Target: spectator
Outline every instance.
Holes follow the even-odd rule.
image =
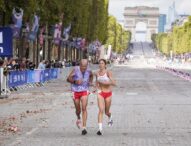
[[[66,59],[63,59],[62,63],[60,64],[62,64],[62,68],[65,68]]]
[[[19,65],[17,60],[13,59],[10,59],[10,61],[7,66],[9,70],[19,70],[20,69],[20,65]]]
[[[35,64],[34,63],[30,61],[28,65],[28,69],[30,70],[34,70],[35,68]]]
[[[45,65],[46,63],[46,68],[51,68],[51,64],[50,61],[46,61]]]
[[[27,59],[23,58],[21,63],[20,66],[20,70],[26,70],[26,60]]]
[[[40,69],[44,70],[45,68],[45,60],[42,60],[39,64],[38,69]]]

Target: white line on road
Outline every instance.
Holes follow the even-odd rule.
[[[30,131],[26,133],[26,135],[30,135],[39,129],[38,127],[36,128],[34,128]]]
[[[134,92],[126,92],[126,95],[138,95],[138,93]]]

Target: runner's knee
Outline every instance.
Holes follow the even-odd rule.
[[[86,112],[87,108],[86,107],[82,107],[82,112]]]
[[[104,110],[103,109],[99,109],[99,113],[103,114],[104,112]]]

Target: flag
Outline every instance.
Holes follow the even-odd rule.
[[[54,31],[54,43],[57,45],[61,44],[60,43],[61,37],[61,33],[62,23],[60,22],[59,24],[55,24]]]
[[[65,40],[68,40],[71,28],[71,23],[68,27],[64,28],[63,35]]]
[[[44,26],[40,29],[39,42],[39,43],[42,48],[44,41],[43,33],[45,32],[45,26]]]
[[[33,24],[31,31],[29,35],[29,40],[30,40],[34,41],[36,38],[39,27],[39,20],[40,18],[36,15],[34,15]]]
[[[20,30],[22,26],[23,11],[24,13],[23,9],[19,8],[13,8],[12,15],[12,19],[14,24],[12,25],[13,37],[15,38],[19,38],[20,36]]]
[[[80,37],[76,39],[75,44],[76,48],[79,49],[81,48],[81,44],[82,38],[80,38]]]
[[[85,50],[86,40],[87,39],[83,38],[80,43],[80,46],[82,50]]]

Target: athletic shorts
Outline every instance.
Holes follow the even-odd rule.
[[[73,99],[79,99],[84,96],[88,96],[89,94],[89,92],[87,91],[82,91],[80,92],[73,92]]]
[[[100,95],[105,99],[112,96],[112,92],[111,91],[109,92],[105,92],[101,91],[97,93]]]

